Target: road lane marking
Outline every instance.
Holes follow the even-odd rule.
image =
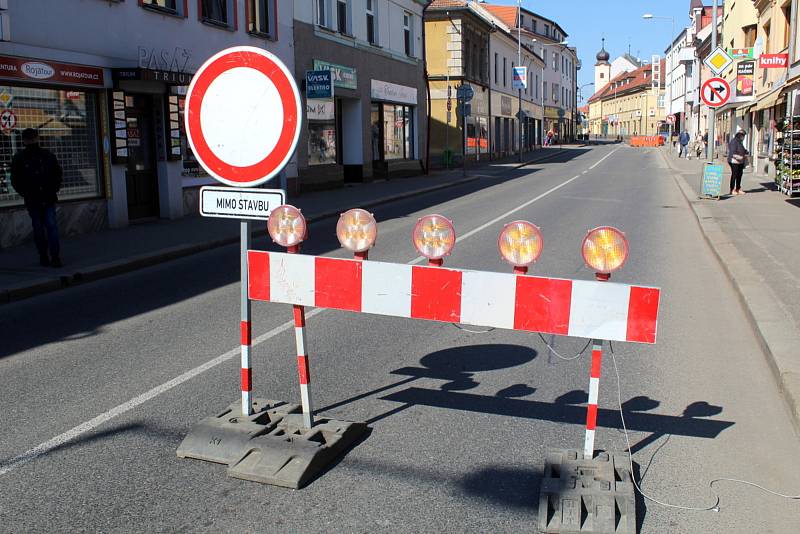
[[[589,170],[592,170],[600,164],[606,159],[612,155],[623,147],[619,147],[614,150],[605,156],[589,168]]]
[[[0,477],[59,447],[84,434],[89,432],[111,420],[132,410],[150,400],[217,366],[240,355],[241,347],[237,346],[225,353],[135,397],[77,426],[42,443],[31,449],[0,464]],[[558,190],[580,177],[578,174],[530,200],[510,210],[465,234],[457,240],[461,242]],[[253,339],[251,347],[254,347],[294,327],[294,320],[290,320]],[[326,311],[322,308],[316,308],[306,314],[307,319]],[[619,149],[619,147],[605,156],[589,169],[592,169]],[[415,264],[424,261],[425,257],[420,256],[406,263]]]

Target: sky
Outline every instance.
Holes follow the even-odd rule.
[[[632,56],[649,60],[654,53],[663,56],[669,45],[672,28],[671,21],[658,19],[646,20],[641,18],[643,14],[650,13],[656,16],[671,17],[675,18],[675,35],[689,23],[689,0],[523,0],[523,7],[557,22],[568,35],[569,44],[576,47],[583,67],[578,73],[579,86],[593,82],[595,57],[601,46],[601,38],[606,37],[605,47],[613,59],[628,51],[629,43]],[[581,90],[585,102],[597,88],[590,86]],[[516,0],[488,0],[494,4],[516,5]],[[711,5],[712,0],[705,0],[705,5]]]

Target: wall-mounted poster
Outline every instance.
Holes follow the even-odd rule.
[[[742,61],[737,64],[736,93],[736,97],[751,97],[754,93],[754,73],[755,61]]]

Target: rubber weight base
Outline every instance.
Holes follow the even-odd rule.
[[[539,499],[539,513],[538,528],[541,533],[576,534],[598,533],[609,534],[636,534],[635,497],[627,453],[610,454],[600,451],[593,459],[585,459],[582,451],[570,450],[556,450],[547,453]]]
[[[258,398],[252,401],[252,415],[246,416],[242,414],[240,402],[234,403],[217,415],[204,418],[193,427],[177,449],[177,457],[182,458],[192,458],[229,465],[243,455],[250,440],[255,437],[272,431],[287,414],[300,411],[300,405]]]
[[[303,487],[341,455],[367,431],[366,423],[331,420],[323,417],[318,418],[311,429],[304,428],[301,414],[288,414],[269,433],[255,437],[247,442],[247,451],[229,467],[228,474],[232,477],[269,484],[297,489]]]

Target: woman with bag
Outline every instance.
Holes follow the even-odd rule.
[[[731,140],[728,147],[728,162],[732,171],[730,183],[730,195],[746,194],[741,189],[741,181],[744,168],[747,162],[747,157],[749,153],[745,148],[743,144],[743,140],[746,135],[746,131],[740,129]]]

